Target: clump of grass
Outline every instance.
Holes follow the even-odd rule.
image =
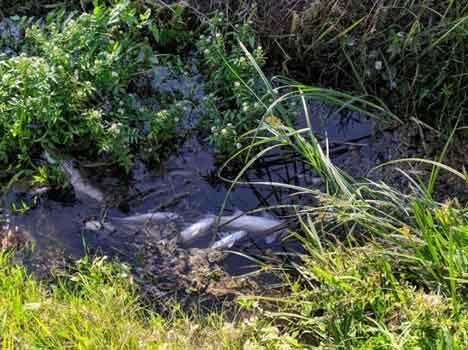
[[[307,236],[306,252],[302,257],[301,262],[295,266],[297,276],[288,272],[285,278],[288,282],[291,290],[289,297],[270,299],[260,297],[256,299],[259,303],[258,310],[267,316],[286,322],[287,328],[301,334],[302,341],[319,349],[339,348],[356,349],[422,349],[447,348],[464,349],[468,343],[467,325],[468,319],[466,300],[460,304],[460,309],[455,308],[450,296],[435,288],[426,289],[404,278],[398,269],[401,265],[392,256],[391,250],[372,243],[361,245],[342,244],[321,239],[321,249],[310,244],[312,237]]]
[[[233,157],[252,155],[239,175],[233,180],[233,187],[248,168],[271,150],[285,148],[293,151],[321,176],[325,184],[324,189],[299,187],[292,184],[261,182],[256,184],[275,186],[292,190],[294,195],[309,196],[311,205],[306,201],[291,206],[298,218],[301,228],[295,236],[304,245],[305,253],[300,255],[300,262],[285,270],[283,276],[291,289],[291,295],[281,298],[253,298],[265,302],[255,305],[258,309],[273,318],[280,318],[300,334],[303,341],[323,349],[332,347],[369,349],[392,348],[404,349],[463,348],[468,345],[467,325],[468,321],[468,210],[455,200],[439,204],[432,197],[434,177],[441,170],[449,171],[468,183],[466,174],[434,161],[419,159],[405,160],[426,163],[435,167],[427,183],[402,172],[411,185],[409,191],[403,192],[382,182],[375,182],[370,179],[355,180],[333,164],[327,149],[315,137],[307,108],[307,99],[316,99],[376,116],[381,113],[391,116],[385,109],[362,98],[354,98],[334,91],[295,84],[286,86],[284,91],[267,110],[260,127],[249,134],[255,136],[251,144]],[[307,127],[299,130],[282,122],[282,117],[271,113],[282,113],[278,105],[289,99],[297,99],[303,103]]]
[[[329,51],[334,46],[339,48],[337,56],[340,67],[349,67],[350,74],[342,79],[355,91],[369,93],[386,99],[395,113],[407,118],[414,117],[423,120],[445,132],[450,132],[460,113],[465,113],[464,108],[467,96],[465,91],[467,66],[466,55],[466,42],[468,10],[464,4],[448,1],[422,1],[412,2],[403,0],[389,5],[381,3],[369,9],[365,5],[357,6],[350,19],[337,14],[327,23],[323,16],[320,26],[323,38],[313,41],[315,45],[308,53]],[[341,74],[336,74],[334,79],[340,79]],[[349,27],[343,28],[344,23],[348,23]],[[345,6],[354,7],[354,3]],[[336,28],[340,28],[341,32],[337,32]]]
[[[92,260],[85,258],[79,261],[66,272],[59,273],[54,283],[47,286],[38,282],[26,272],[25,268],[14,264],[9,253],[1,252],[0,257],[0,339],[2,349],[33,348],[62,349],[66,348],[81,349],[239,349],[243,348],[276,349],[284,345],[286,350],[295,344],[294,339],[280,334],[278,329],[261,320],[257,320],[226,322],[221,314],[187,316],[175,303],[172,315],[162,316],[141,305],[136,294],[129,267],[122,264],[108,262],[104,257]]]
[[[281,1],[258,3],[232,1],[207,3],[193,2],[194,6],[199,6],[206,11],[218,9],[230,14],[232,19],[236,15],[253,20],[253,26],[264,43],[268,57],[289,76],[317,85],[354,93],[376,96],[384,100],[394,113],[407,120],[417,118],[449,134],[459,115],[466,115],[468,67],[466,39],[468,27],[468,9],[465,2],[446,0],[398,0],[394,2],[346,0],[322,1],[299,1],[292,3],[285,0]]]
[[[277,142],[293,148],[322,175],[329,189],[328,193],[321,193],[317,189],[295,188],[297,192],[320,200],[318,206],[296,204],[295,208],[302,228],[295,237],[301,241],[306,251],[301,257],[301,262],[294,265],[295,274],[284,276],[291,288],[291,296],[266,301],[267,306],[262,310],[272,317],[286,320],[289,326],[301,333],[303,340],[324,349],[334,345],[340,348],[366,348],[431,349],[435,346],[442,348],[463,348],[468,346],[468,304],[468,211],[454,200],[443,204],[435,202],[423,192],[404,194],[384,184],[367,181],[356,182],[334,167],[318,143],[310,143],[296,131],[276,125]],[[276,186],[289,187],[288,183]]]

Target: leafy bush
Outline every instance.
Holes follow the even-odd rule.
[[[126,169],[130,168],[132,157],[132,147],[136,146],[145,138],[143,123],[158,117],[144,108],[138,108],[134,95],[129,94],[129,88],[136,75],[152,65],[152,50],[144,41],[141,34],[147,23],[150,13],[138,15],[126,0],[110,8],[95,6],[93,13],[84,13],[77,17],[68,14],[62,10],[48,15],[46,25],[40,23],[26,29],[22,52],[18,57],[0,58],[0,161],[8,176],[19,170],[32,171],[37,165],[37,158],[47,149],[58,150],[62,153],[75,153],[90,158],[105,157]],[[150,136],[153,141],[158,135],[154,127]],[[164,127],[166,140],[170,128]]]
[[[266,94],[268,90],[263,86],[257,68],[266,64],[263,49],[259,46],[255,35],[249,23],[233,26],[227,23],[221,12],[211,18],[205,34],[200,37],[197,46],[203,57],[203,61],[208,78],[205,89],[212,95],[204,104],[208,118],[203,125],[211,130],[210,140],[220,154],[228,155],[242,147],[241,135],[247,131],[257,126],[265,110],[263,99],[267,98]]]
[[[168,50],[181,50],[189,46],[193,39],[193,33],[190,31],[189,26],[190,20],[187,14],[186,6],[182,3],[176,3],[178,2],[169,5],[157,3],[153,5],[149,4],[144,6],[149,6],[152,10],[152,16],[155,20],[149,22],[149,29],[158,48]]]
[[[177,137],[173,134],[182,119],[183,113],[183,107],[178,103],[173,103],[167,108],[156,113],[150,121],[149,130],[148,134],[145,139],[144,146],[144,156],[149,163],[154,163],[159,164],[162,159],[166,156],[167,151],[172,150],[178,142]]]

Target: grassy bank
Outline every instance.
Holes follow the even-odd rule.
[[[0,338],[1,348],[5,350],[14,349],[196,349],[288,349],[295,344],[294,338],[279,334],[278,328],[251,315],[228,321],[220,314],[188,316],[174,303],[172,315],[161,316],[141,304],[137,296],[129,267],[101,259],[90,260],[84,259],[71,266],[69,270],[58,273],[54,281],[46,285],[36,280],[26,272],[25,268],[12,262],[11,253],[1,252],[0,257]]]
[[[395,188],[381,181],[369,179],[354,179],[336,166],[330,158],[327,149],[322,147],[310,127],[297,130],[282,123],[278,106],[289,98],[304,102],[324,93],[320,89],[300,85],[296,91],[279,96],[270,109],[276,111],[275,116],[267,114],[260,128],[270,135],[257,137],[256,141],[236,155],[240,157],[247,153],[255,155],[244,170],[246,170],[270,151],[282,149],[292,151],[319,174],[326,185],[321,188],[303,188],[286,183],[261,183],[281,188],[291,188],[299,196],[308,196],[309,200],[295,203],[290,207],[300,221],[300,229],[292,236],[301,242],[305,250],[299,263],[279,268],[292,293],[282,298],[254,297],[257,312],[277,321],[287,322],[285,328],[298,334],[300,340],[318,349],[462,349],[468,347],[468,212],[465,204],[453,197],[442,204],[433,199],[436,180],[442,171],[450,173],[466,186],[468,182],[466,171],[459,171],[436,161],[415,158],[393,161],[384,166],[394,166],[409,182],[408,188]],[[408,163],[419,164],[419,169],[426,167],[426,171],[416,175],[397,168]],[[310,117],[306,111],[307,125],[311,125]],[[445,151],[438,157],[443,160]],[[354,107],[351,101],[347,107]]]
[[[285,74],[311,84],[352,92],[359,95],[370,95],[379,97],[403,120],[420,119],[448,134],[460,114],[467,123],[467,69],[468,6],[464,1],[440,1],[432,0],[364,1],[346,0],[324,1],[277,1],[273,3],[248,1],[208,2],[195,0],[190,3],[203,11],[222,9],[232,19],[241,18],[251,21],[264,42],[268,56]]]

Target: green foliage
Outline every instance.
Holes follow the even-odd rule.
[[[174,149],[178,142],[177,137],[175,137],[174,132],[182,119],[183,113],[183,107],[178,103],[173,103],[167,108],[156,113],[150,121],[149,132],[145,138],[144,149],[144,155],[149,162],[159,164],[162,158],[165,157],[168,151]]]
[[[305,252],[299,255],[300,261],[293,264],[294,275],[285,270],[282,276],[292,290],[290,296],[274,298],[254,298],[257,302],[243,301],[243,305],[256,309],[269,317],[286,322],[288,329],[300,334],[303,341],[320,349],[336,348],[341,349],[465,349],[468,345],[468,214],[467,209],[455,200],[439,203],[432,199],[431,185],[425,185],[422,178],[415,179],[403,172],[413,186],[405,193],[384,183],[365,179],[357,181],[335,166],[313,133],[310,117],[305,111],[308,128],[297,130],[282,123],[280,118],[273,116],[266,117],[261,126],[263,134],[237,155],[248,153],[254,155],[234,182],[268,150],[284,148],[294,152],[317,172],[325,183],[323,188],[301,188],[296,185],[275,183],[271,185],[292,190],[311,199],[294,205],[301,231],[294,235],[303,245]],[[297,92],[278,97],[274,104],[279,104],[287,97],[297,97],[305,102],[310,99],[339,103],[348,108],[374,114],[371,110],[383,112],[378,106],[363,99],[350,97],[345,101],[346,95],[320,88],[296,85]],[[445,169],[467,184],[466,174],[439,163],[420,159],[400,160],[427,163],[434,167],[433,174]]]
[[[49,14],[45,25],[39,24],[27,28],[21,56],[0,59],[0,161],[6,177],[22,169],[31,171],[38,166],[37,160],[45,149],[58,149],[62,153],[76,153],[89,158],[107,158],[126,169],[131,166],[132,150],[146,137],[142,132],[144,122],[151,120],[153,125],[156,115],[143,108],[137,108],[134,96],[129,94],[129,87],[136,75],[151,66],[152,49],[143,41],[141,33],[147,23],[149,13],[139,16],[126,0],[110,8],[96,6],[93,12],[74,16],[62,10]],[[158,137],[157,130],[163,131],[161,145],[166,142],[171,130],[168,126],[162,127],[162,120],[158,128],[153,128],[150,137],[152,143]]]
[[[284,39],[274,32],[275,38],[289,59],[285,64],[313,83],[359,94],[367,94],[384,99],[394,113],[406,119],[416,117],[449,134],[460,114],[466,115],[468,75],[467,47],[468,27],[468,9],[465,2],[448,0],[399,0],[391,2],[369,2],[356,0],[314,2],[308,7],[293,13],[280,29],[285,31]],[[270,22],[276,25],[275,16],[286,15],[287,5],[279,4],[283,12],[272,14],[272,19],[259,27],[267,27]]]
[[[2,16],[25,15],[31,16],[32,15],[38,15],[43,14],[47,12],[47,5],[51,6],[52,0],[2,0],[2,5],[0,9],[0,20]],[[79,6],[80,0],[64,0],[62,4],[69,5],[74,4]]]
[[[257,69],[265,64],[265,59],[262,47],[258,45],[258,41],[249,23],[233,26],[227,22],[221,12],[210,19],[208,27],[204,35],[200,37],[197,46],[203,57],[203,61],[208,78],[205,89],[212,95],[204,104],[207,116],[202,125],[204,127],[211,126],[210,141],[220,154],[228,155],[242,147],[241,135],[247,131],[257,126],[265,111],[264,101],[271,97],[265,96],[268,90],[262,86],[262,81],[258,78]]]
[[[399,274],[393,270],[399,266],[397,260],[389,259],[387,250],[372,244],[361,246],[343,246],[328,242],[323,242],[324,248],[320,251],[309,246],[297,268],[300,277],[296,280],[289,278],[292,293],[287,297],[271,300],[281,306],[279,311],[266,303],[261,304],[256,309],[277,320],[287,322],[287,329],[302,334],[302,339],[319,349],[449,349],[464,349],[468,344],[468,318],[466,298],[460,311],[453,307],[450,297],[435,289],[426,290],[400,278]]]
[[[175,4],[157,6],[153,11],[153,21],[149,22],[149,29],[158,48],[166,49],[181,50],[187,47],[191,42],[193,35],[189,29],[185,5],[178,3],[173,3]]]

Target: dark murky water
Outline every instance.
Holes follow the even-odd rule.
[[[226,198],[229,184],[219,179],[215,160],[212,151],[193,138],[186,141],[176,154],[172,155],[158,171],[149,169],[141,162],[136,162],[129,178],[119,178],[112,171],[101,168],[91,169],[81,168],[82,174],[104,193],[108,201],[104,209],[91,201],[68,200],[64,201],[49,195],[38,198],[34,207],[25,213],[10,216],[11,224],[36,243],[36,252],[51,250],[63,251],[65,255],[76,258],[84,255],[84,245],[92,252],[99,251],[105,254],[131,260],[134,256],[134,242],[144,239],[174,238],[179,230],[207,214],[218,214],[226,199],[226,213],[239,209],[245,211],[290,203],[287,191],[266,186],[258,187],[246,185],[237,185],[230,196]],[[318,186],[317,178],[313,171],[299,159],[272,155],[246,173],[245,181],[287,182],[309,187]],[[86,230],[86,221],[103,218],[105,214],[112,217],[122,217],[156,211],[176,212],[182,218],[169,228],[156,227],[150,235],[142,236],[140,230],[119,230],[112,232]],[[316,129],[327,132],[330,142],[357,139],[365,143],[372,131],[373,123],[367,120],[359,120],[355,116],[344,123],[337,117],[327,123],[317,122]],[[294,249],[294,245],[288,245],[278,241],[271,245],[260,239],[246,239],[233,248],[249,254],[260,255],[267,249],[278,251]],[[28,189],[15,188],[3,197],[3,205],[9,207],[10,203],[32,202],[32,197]],[[374,154],[373,145],[368,145],[336,155],[336,161],[343,159],[349,161],[350,157],[364,157],[369,164],[369,154]],[[242,266],[251,263],[233,255],[225,263],[228,270],[239,273],[243,272]],[[216,238],[214,233],[190,243],[190,247],[208,247]],[[288,214],[278,209],[268,212],[279,217]],[[151,231],[152,227],[144,227],[145,231]],[[324,108],[319,106],[317,114]]]
[[[24,214],[10,215],[10,228],[16,229],[35,243],[37,254],[53,251],[75,258],[82,256],[86,249],[91,252],[99,251],[107,255],[119,257],[133,261],[136,257],[135,245],[143,240],[157,240],[174,238],[182,228],[207,214],[218,214],[226,199],[226,214],[238,209],[246,211],[290,203],[289,192],[277,188],[240,185],[226,198],[229,185],[219,179],[217,166],[211,149],[199,142],[196,137],[191,137],[157,170],[148,169],[142,162],[136,161],[129,177],[124,178],[105,168],[80,168],[82,174],[106,196],[106,205],[72,199],[65,200],[49,193],[35,198],[29,189],[17,186],[1,197],[2,207],[8,212],[12,203],[35,204]],[[338,147],[333,158],[355,175],[362,176],[373,165],[379,162],[379,157],[386,152],[384,140],[370,141],[374,136],[374,123],[356,114],[336,115],[332,109],[317,103],[310,106],[314,132],[322,137],[327,136],[330,142],[340,143],[352,140],[355,144]],[[175,76],[165,66],[156,66],[151,74],[143,79],[140,88],[150,89],[153,93],[175,95],[187,108],[186,115],[180,129],[189,130],[196,124],[199,111],[194,107],[206,96],[203,89],[203,77],[199,72],[197,59],[190,59],[184,75]],[[319,186],[318,181],[313,171],[299,159],[275,153],[267,157],[247,173],[244,180],[250,181],[286,182],[308,187]],[[86,223],[91,220],[103,220],[107,217],[124,217],[135,214],[151,213],[155,211],[176,212],[182,218],[166,227],[142,227],[132,230],[118,228],[115,232],[86,230]],[[234,247],[248,254],[263,254],[267,248],[279,251],[294,249],[294,244],[290,245],[277,241],[272,245],[258,239],[248,239]],[[241,263],[237,256],[225,260],[227,269],[240,274],[245,261]],[[207,247],[217,238],[212,234],[192,243],[189,247]],[[135,98],[140,103],[158,110],[160,102],[151,97]],[[285,216],[288,211],[270,210],[269,213],[278,216]],[[2,36],[6,33],[5,28],[0,27]]]

